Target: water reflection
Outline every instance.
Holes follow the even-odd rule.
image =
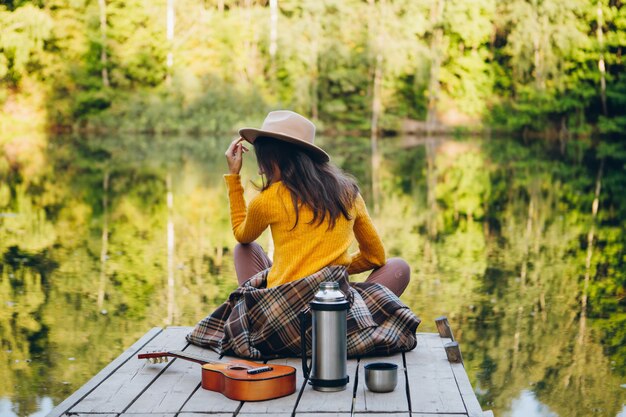
[[[525,390],[520,393],[519,397],[513,400],[511,408],[512,412],[508,415],[512,417],[527,417],[531,416],[542,417],[558,417],[558,415],[553,412],[545,405],[538,401],[533,392]]]
[[[52,411],[54,407],[54,403],[52,398],[48,397],[38,398],[37,396],[34,401],[36,405],[36,411],[29,414],[27,414],[31,417],[44,417]],[[17,417],[25,414],[18,409],[16,410],[13,404],[10,399],[6,398],[0,398],[0,416],[5,417]]]
[[[434,317],[447,315],[461,344],[469,376],[485,409],[493,409],[496,415],[561,416],[615,415],[622,413],[626,390],[620,388],[626,369],[622,341],[624,314],[603,289],[609,269],[619,267],[619,218],[598,225],[599,246],[591,291],[589,320],[581,320],[581,276],[585,273],[586,237],[589,229],[595,167],[547,158],[544,150],[521,146],[514,141],[429,139],[407,144],[406,139],[381,140],[379,215],[375,219],[389,256],[402,256],[412,265],[413,279],[403,298],[424,320],[422,331],[434,331]],[[0,164],[0,341],[0,381],[0,415],[38,415],[66,398],[152,326],[193,324],[223,300],[236,284],[231,254],[235,242],[231,235],[226,196],[222,181],[224,144],[215,139],[134,137],[88,138],[55,138],[34,163]],[[333,149],[333,160],[358,177],[365,198],[372,205],[368,140],[356,138],[322,138],[322,145]],[[243,175],[250,177],[257,171],[248,162]],[[267,235],[260,242],[267,247]]]

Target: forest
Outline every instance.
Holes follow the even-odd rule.
[[[626,125],[626,84],[622,54],[626,41],[626,11],[621,0],[424,0],[321,0],[203,0],[96,0],[0,1],[0,102],[4,132],[35,125],[52,131],[67,130],[224,133],[233,130],[233,123],[259,119],[270,108],[285,107],[306,114],[331,130],[365,132],[402,130],[406,119],[424,122],[430,131],[440,124],[466,130],[517,132],[525,137],[537,136],[565,143],[573,137],[620,134]]]

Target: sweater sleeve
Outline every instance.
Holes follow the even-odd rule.
[[[244,192],[240,176],[236,174],[228,174],[224,176],[227,185],[230,207],[231,222],[233,233],[237,241],[241,243],[248,243],[252,242],[261,235],[268,225],[267,214],[261,199],[261,195],[255,197],[247,209],[243,193]]]
[[[352,256],[351,264],[348,268],[348,274],[353,274],[365,271],[385,265],[385,251],[381,240],[375,228],[369,215],[364,201],[360,193],[355,201],[356,211],[354,227],[354,233],[360,250]]]

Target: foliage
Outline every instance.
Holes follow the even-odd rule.
[[[484,124],[528,134],[533,131],[567,140],[576,135],[588,135],[593,124],[603,133],[620,133],[624,124],[626,93],[622,52],[626,31],[626,9],[620,0],[588,1],[526,0],[496,1],[431,0],[424,2],[393,0],[374,2],[326,0],[322,2],[282,0],[278,3],[276,50],[272,46],[269,3],[264,1],[236,2],[197,2],[186,0],[176,1],[173,39],[168,39],[166,21],[167,1],[153,2],[106,0],[104,10],[99,2],[56,0],[48,2],[22,1],[0,8],[0,98],[27,94],[37,87],[50,97],[45,102],[48,126],[103,130],[180,131],[232,131],[233,126],[220,120],[234,110],[258,120],[268,108],[287,107],[308,114],[336,130],[369,130],[376,62],[381,59],[383,128],[397,130],[402,118],[426,119],[429,100],[433,100],[439,121],[451,125]]]
[[[38,67],[44,64],[41,59],[44,48],[44,43],[51,36],[52,21],[49,15],[31,4],[27,4],[12,11],[8,11],[4,6],[0,6],[0,27],[2,27],[2,34],[0,38],[0,79],[10,86],[16,86],[21,79],[31,73],[36,73]]]

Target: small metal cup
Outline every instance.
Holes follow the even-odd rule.
[[[398,365],[391,363],[378,362],[365,365],[365,382],[368,389],[373,392],[384,393],[393,391],[397,384],[397,375]]]

